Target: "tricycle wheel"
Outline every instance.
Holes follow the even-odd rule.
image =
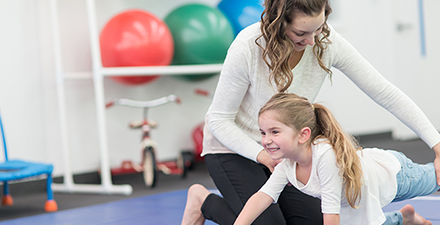
[[[185,165],[187,168],[187,170],[192,170],[194,167],[195,159],[194,152],[193,154],[192,150],[183,150],[181,153],[183,157],[185,164]]]
[[[182,151],[179,156],[177,160],[177,164],[178,168],[182,169],[182,173],[181,176],[182,178],[186,177],[188,171],[192,165],[193,163],[193,156],[191,152],[186,151]]]
[[[188,168],[187,168],[185,161],[185,156],[182,151],[177,159],[177,167],[182,170],[181,175],[181,177],[184,178],[186,177]]]
[[[144,154],[143,173],[145,185],[149,188],[153,188],[156,184],[157,176],[156,162],[154,150],[151,146],[149,146],[144,149]]]

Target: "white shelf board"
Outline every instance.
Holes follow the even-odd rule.
[[[204,64],[202,65],[181,65],[159,66],[150,66],[128,67],[102,67],[99,69],[101,74],[104,76],[128,76],[157,75],[157,74],[164,75],[184,75],[195,74],[216,73],[220,73],[222,68],[222,64]]]
[[[203,65],[182,65],[160,66],[153,66],[131,67],[100,67],[100,73],[104,76],[136,76],[161,75],[196,75],[203,74],[220,73],[222,68],[222,64],[205,64]],[[89,72],[67,72],[63,73],[64,79],[69,80],[78,80],[93,79],[93,72]]]

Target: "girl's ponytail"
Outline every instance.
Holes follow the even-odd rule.
[[[349,204],[353,208],[357,208],[356,203],[360,200],[361,194],[361,190],[363,179],[362,167],[358,156],[356,152],[360,149],[356,141],[352,136],[345,133],[330,111],[324,106],[320,104],[313,104],[316,117],[316,123],[317,125],[316,130],[317,134],[313,140],[324,137],[328,140],[333,147],[336,156],[337,164],[342,174],[345,185],[345,195]]]

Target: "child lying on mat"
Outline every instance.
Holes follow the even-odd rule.
[[[395,151],[370,148],[363,149],[359,148],[354,138],[344,132],[330,111],[322,105],[316,103],[312,104],[306,99],[293,94],[280,93],[273,96],[261,109],[259,113],[259,124],[262,137],[262,144],[273,160],[283,160],[276,167],[266,184],[255,194],[250,198],[237,218],[234,224],[250,224],[271,204],[276,201],[286,185],[289,183],[304,193],[321,199],[322,212],[325,225],[342,224],[430,224],[432,223],[414,212],[414,207],[408,205],[396,212],[384,213],[381,208],[393,201],[398,201],[431,194],[440,189],[436,181],[435,169],[432,163],[424,165],[414,163],[403,154]],[[196,204],[208,196],[209,192],[201,186],[193,186],[188,195],[189,197],[182,224],[186,224],[190,220],[200,221],[204,220],[203,216],[193,209],[201,208]]]

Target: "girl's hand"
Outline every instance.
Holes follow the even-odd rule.
[[[440,143],[439,143],[433,147],[433,149],[435,153],[436,157],[434,161],[434,165],[436,173],[437,180],[437,184],[440,185]]]
[[[264,148],[258,155],[257,157],[257,161],[262,164],[266,166],[272,173],[276,165],[282,161],[283,160],[273,160],[270,156],[266,151]]]
[[[340,223],[340,218],[339,214],[323,214],[324,225],[339,225]]]
[[[248,199],[248,200],[234,223],[234,225],[247,225],[252,224],[253,221],[265,210],[273,203],[273,199],[268,195],[262,192],[258,191]]]

